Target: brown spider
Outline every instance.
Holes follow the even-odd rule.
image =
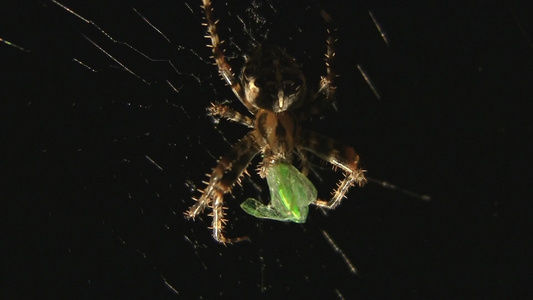
[[[213,104],[209,111],[211,115],[221,117],[244,125],[252,129],[247,135],[234,145],[232,149],[218,161],[218,165],[213,170],[206,187],[197,201],[185,214],[189,218],[194,218],[208,207],[212,210],[212,224],[213,236],[218,242],[225,243],[238,242],[247,237],[228,238],[223,235],[223,227],[226,222],[224,218],[224,194],[228,193],[244,173],[254,157],[261,152],[263,157],[259,170],[261,177],[267,176],[271,166],[277,163],[291,164],[293,154],[298,155],[304,163],[301,171],[306,177],[309,169],[305,159],[307,153],[312,153],[344,171],[344,177],[333,192],[331,200],[310,199],[309,203],[322,207],[333,209],[338,205],[350,187],[357,183],[360,187],[366,182],[364,171],[358,167],[359,158],[354,149],[328,137],[300,127],[298,123],[319,112],[321,108],[333,105],[335,90],[333,83],[335,76],[330,66],[335,56],[334,49],[334,40],[328,28],[326,60],[326,75],[322,78],[317,92],[310,92],[307,87],[305,77],[295,59],[279,47],[261,45],[256,47],[250,56],[246,60],[239,79],[235,77],[229,64],[225,58],[217,31],[217,22],[213,18],[213,10],[210,0],[203,0],[206,24],[210,40],[214,60],[222,77],[231,87],[235,95],[254,117],[246,116],[224,105]],[[326,23],[330,25],[331,19],[327,13],[320,11]]]

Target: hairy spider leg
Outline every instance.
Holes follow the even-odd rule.
[[[254,120],[248,116],[246,116],[231,108],[225,105],[218,104],[216,103],[212,103],[212,106],[208,108],[208,115],[216,117],[220,117],[226,119],[230,121],[235,122],[248,127],[249,128],[254,128]]]
[[[251,131],[245,137],[235,144],[229,152],[219,160],[217,165],[213,170],[206,188],[201,192],[202,194],[195,204],[185,213],[186,217],[193,218],[199,214],[207,207],[212,208],[212,223],[213,237],[218,241],[222,243],[228,243],[237,242],[248,238],[245,237],[233,238],[226,238],[223,232],[223,228],[226,221],[224,218],[224,194],[228,193],[239,179],[251,161],[260,151],[260,147],[256,140],[255,131]]]
[[[300,171],[304,176],[308,177],[309,173],[312,173],[314,177],[320,181],[321,182],[323,182],[323,179],[313,166],[313,165],[308,158],[308,153],[299,148],[295,148],[295,153],[299,159],[300,161]]]
[[[326,50],[325,56],[326,72],[326,76],[323,76],[320,83],[319,92],[325,94],[326,98],[326,102],[336,108],[335,101],[335,97],[336,87],[334,84],[335,77],[337,76],[332,68],[332,64],[335,58],[335,46],[336,38],[334,37],[332,32],[335,31],[331,28],[332,18],[323,10],[321,10],[320,13],[325,22],[327,27]]]
[[[307,158],[307,154],[303,151],[301,151],[301,149],[296,148],[295,151],[300,160],[300,170],[303,175],[307,177],[309,173],[309,170],[312,170],[312,168],[311,164]],[[313,173],[315,173],[314,170]]]
[[[333,139],[312,131],[303,129],[299,145],[300,150],[308,151],[329,162],[336,168],[340,168],[345,172],[343,181],[341,180],[332,194],[332,198],[328,201],[318,199],[312,204],[319,206],[332,209],[339,205],[341,201],[345,196],[350,187],[356,184],[363,186],[367,181],[364,175],[365,171],[359,168],[358,164],[359,160],[359,156],[352,147],[347,146]]]
[[[337,30],[332,28],[332,23],[333,21],[330,15],[323,10],[320,11],[321,16],[324,20],[327,27],[326,48],[325,58],[326,72],[326,76],[321,76],[318,91],[310,96],[309,108],[302,111],[297,115],[300,120],[305,120],[315,115],[320,114],[322,110],[332,108],[337,110],[337,108],[335,96],[337,87],[335,85],[335,79],[337,75],[334,70],[333,66],[336,58],[335,47],[336,39],[332,33]]]
[[[247,101],[240,83],[236,78],[229,63],[226,60],[221,45],[224,41],[221,41],[217,32],[217,26],[218,20],[214,20],[213,15],[213,9],[210,0],[202,0],[206,23],[204,24],[207,28],[209,35],[205,37],[210,39],[211,43],[208,47],[212,48],[213,58],[221,76],[231,87],[235,95],[248,110],[253,114],[258,110]]]

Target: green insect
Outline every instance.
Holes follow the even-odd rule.
[[[305,223],[308,213],[309,205],[317,199],[317,191],[313,184],[300,172],[292,164],[280,163],[276,163],[268,168],[266,177],[271,197],[270,203],[266,205],[255,199],[249,198],[241,204],[241,208],[249,214],[259,218],[269,219],[281,221],[291,221],[297,223]]]

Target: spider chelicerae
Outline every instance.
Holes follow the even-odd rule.
[[[246,237],[230,238],[225,237],[223,229],[226,222],[224,210],[224,195],[232,190],[235,183],[239,182],[254,157],[261,152],[263,159],[258,169],[260,177],[267,178],[271,195],[270,204],[264,205],[253,199],[248,199],[241,206],[247,212],[258,217],[303,223],[307,215],[307,208],[309,204],[331,209],[339,205],[351,186],[355,184],[362,186],[366,181],[363,170],[358,167],[359,157],[354,149],[324,135],[302,128],[299,123],[317,114],[323,109],[333,105],[335,96],[334,73],[330,66],[335,57],[334,46],[335,41],[329,28],[326,42],[326,75],[322,77],[317,91],[313,92],[308,89],[306,79],[295,59],[278,46],[266,45],[258,45],[246,59],[239,78],[235,76],[223,53],[217,30],[217,22],[213,17],[213,8],[210,0],[203,0],[203,6],[210,45],[215,62],[222,77],[230,86],[236,96],[253,117],[242,114],[225,105],[213,104],[209,109],[210,115],[227,119],[249,127],[251,131],[235,144],[229,152],[219,160],[217,165],[213,170],[206,188],[200,191],[201,195],[185,214],[188,218],[194,218],[207,208],[211,209],[213,237],[221,243],[230,243],[247,239]],[[306,177],[311,167],[306,157],[309,153],[319,157],[344,171],[344,177],[333,192],[330,201],[317,198],[315,189]],[[296,154],[302,162],[301,172],[292,166],[292,159]],[[331,17],[322,9],[321,14],[327,25],[331,24]]]

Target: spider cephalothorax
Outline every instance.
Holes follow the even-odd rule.
[[[327,39],[326,65],[327,71],[320,82],[317,92],[310,92],[307,87],[305,78],[297,62],[281,48],[276,46],[258,46],[246,60],[239,80],[237,80],[223,54],[217,31],[216,22],[213,18],[211,0],[203,0],[206,21],[214,59],[223,78],[231,87],[237,97],[253,117],[244,115],[224,105],[213,104],[209,111],[211,115],[231,120],[242,124],[252,129],[247,135],[234,145],[232,149],[218,161],[218,165],[213,170],[206,188],[200,191],[201,195],[186,213],[186,217],[193,218],[207,208],[212,210],[212,225],[213,235],[216,240],[223,243],[240,241],[245,237],[229,239],[223,235],[224,215],[224,195],[230,191],[243,174],[255,156],[261,152],[263,159],[258,174],[267,178],[272,200],[266,205],[254,199],[248,199],[240,205],[245,211],[257,217],[302,223],[307,217],[308,205],[312,204],[327,208],[335,208],[345,196],[349,188],[355,184],[362,186],[366,181],[363,170],[358,167],[359,158],[354,149],[328,137],[301,127],[298,122],[316,113],[320,108],[333,104],[335,89],[333,85],[334,74],[330,66],[334,56],[334,39],[330,34]],[[306,177],[309,170],[309,164],[306,159],[308,154],[316,155],[344,172],[344,179],[340,181],[329,201],[318,199],[316,189]],[[303,163],[300,171],[292,165],[292,155],[297,155]],[[322,10],[321,14],[328,25],[332,19]]]

